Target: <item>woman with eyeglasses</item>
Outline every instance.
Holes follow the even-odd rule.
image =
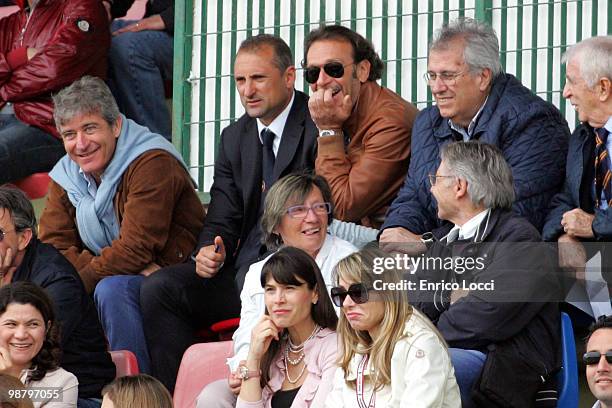
[[[42,289],[30,282],[16,282],[0,288],[0,373],[10,375],[21,380],[25,387],[26,396],[32,399],[35,408],[68,408],[77,406],[78,390],[78,381],[72,373],[66,371],[59,366],[60,349],[58,324],[55,318],[52,302]]]
[[[284,247],[271,256],[264,264],[260,278],[260,284],[264,289],[265,315],[260,318],[252,331],[250,347],[245,363],[239,365],[239,374],[242,380],[237,408],[252,407],[267,407],[278,408],[322,406],[331,387],[336,366],[337,350],[337,339],[335,331],[338,319],[326,290],[326,286],[320,271],[312,257],[302,250],[291,247]]]
[[[374,290],[375,285],[381,289],[386,284],[402,282],[400,274],[396,269],[385,269],[380,275],[373,272],[373,265],[387,265],[383,261],[389,256],[377,248],[367,247],[339,262],[335,269],[334,278],[337,286],[331,289],[332,302],[343,309],[337,326],[340,347],[339,368],[335,375],[333,389],[326,402],[326,408],[344,407],[376,408],[387,407],[431,408],[436,407],[461,408],[460,396],[446,344],[432,323],[422,314],[407,303],[406,293],[400,290]]]
[[[267,248],[274,250],[287,246],[296,247],[306,252],[316,263],[320,269],[328,292],[332,285],[332,270],[341,259],[357,250],[352,244],[328,234],[328,227],[333,218],[333,208],[331,191],[326,181],[320,176],[307,173],[289,174],[278,180],[267,193],[261,224],[264,240]],[[228,380],[218,381],[208,385],[198,397],[197,407],[233,407],[242,382],[238,370],[239,363],[245,360],[248,354],[252,331],[265,311],[264,298],[264,290],[260,283],[261,272],[267,258],[252,264],[246,275],[241,297],[241,309],[240,324],[233,337],[234,356],[228,360],[231,374]]]

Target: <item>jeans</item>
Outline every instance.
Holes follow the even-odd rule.
[[[474,406],[470,396],[472,387],[475,381],[478,379],[486,358],[486,354],[476,350],[453,348],[449,348],[450,357],[455,370],[455,374],[461,395],[462,407],[465,408],[470,408]]]
[[[240,300],[235,288],[233,275],[224,270],[209,279],[200,278],[196,273],[194,261],[160,269],[145,279],[142,285],[140,303],[143,316],[145,333],[150,352],[153,375],[162,382],[172,394],[183,354],[188,347],[198,341],[196,331],[222,320],[240,316]]]
[[[102,326],[109,342],[111,350],[129,350],[135,354],[138,362],[140,372],[150,374],[151,370],[149,353],[144,335],[143,322],[140,306],[140,289],[144,276],[140,275],[121,275],[108,277],[101,280],[97,285],[94,292],[94,298]]]
[[[37,172],[48,172],[65,153],[62,142],[38,128],[29,125],[19,120],[12,114],[0,114],[0,185],[9,182],[15,181]]]
[[[109,54],[109,84],[121,112],[134,121],[171,140],[171,122],[170,113],[165,101],[164,80],[172,80],[173,54],[173,37],[164,31],[148,30],[144,31],[124,33],[113,37]],[[135,21],[115,20],[111,26],[112,32]]]

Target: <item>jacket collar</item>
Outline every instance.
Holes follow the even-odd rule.
[[[478,228],[478,233],[470,240],[476,243],[486,241],[489,236],[503,216],[509,212],[508,210],[500,209],[491,209],[489,215],[483,219]],[[446,223],[446,224],[432,232],[436,239],[441,240],[453,229],[454,225],[451,223]]]
[[[494,80],[491,89],[477,121],[473,134],[476,139],[479,132],[484,131],[487,127],[489,122],[495,113],[499,103],[502,99],[508,85],[514,85],[515,82],[520,84],[512,74],[500,73]],[[447,119],[440,116],[442,121],[441,125],[436,128],[435,127],[434,136],[440,139],[446,138],[452,136],[452,130],[450,127]],[[440,115],[438,107],[435,107],[435,114]]]
[[[369,114],[375,113],[377,109],[373,109],[376,100],[381,90],[381,86],[374,81],[367,81],[361,85],[358,100],[350,116],[344,124],[343,128],[351,138],[361,128],[360,123],[361,122],[368,119]]]

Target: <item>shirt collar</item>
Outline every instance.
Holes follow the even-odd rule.
[[[610,116],[606,123],[603,127],[611,134],[612,134],[612,116]]]
[[[452,129],[460,133],[463,137],[464,141],[470,140],[473,135],[474,130],[478,119],[488,99],[488,95],[487,97],[469,124],[467,130],[460,126],[453,123],[451,119],[448,119],[448,123],[451,128]]]
[[[261,138],[261,133],[263,129],[267,128],[275,134],[273,149],[276,155],[283,131],[290,112],[292,106],[294,101],[295,93],[293,90],[291,99],[289,103],[281,113],[271,122],[269,126],[264,125],[259,118],[256,118],[257,125],[259,138],[261,143],[263,144],[263,140]]]
[[[450,243],[458,239],[461,240],[465,240],[473,238],[477,233],[482,222],[489,212],[491,210],[487,209],[473,217],[461,226],[455,225],[451,230],[446,236],[446,242]]]

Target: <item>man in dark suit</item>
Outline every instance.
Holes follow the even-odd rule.
[[[234,65],[235,82],[246,114],[223,131],[216,161],[210,204],[193,262],[162,269],[146,279],[141,288],[141,307],[144,319],[145,332],[152,360],[152,371],[172,392],[183,351],[196,341],[195,330],[219,320],[239,316],[240,304],[234,281],[236,272],[243,277],[247,269],[266,249],[261,245],[259,222],[265,193],[274,181],[290,172],[314,168],[317,130],[309,115],[306,95],[294,89],[295,69],[290,49],[280,38],[263,34],[245,40],[239,48]]]

